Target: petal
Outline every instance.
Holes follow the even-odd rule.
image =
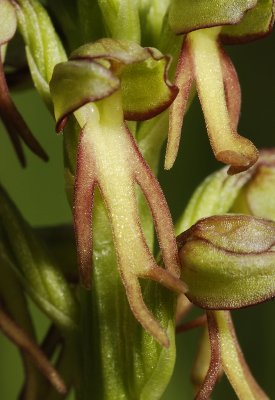
[[[253,173],[252,169],[233,176],[229,176],[226,171],[226,167],[225,167],[208,176],[197,188],[193,194],[183,214],[180,218],[176,225],[176,234],[183,232],[189,228],[199,220],[199,219],[215,215],[228,213],[241,190],[251,177]]]
[[[57,392],[65,396],[67,389],[63,380],[56,369],[52,366],[50,362],[39,347],[29,335],[21,328],[0,308],[0,328],[4,333],[22,352],[27,354],[41,372],[44,375],[57,391]]]

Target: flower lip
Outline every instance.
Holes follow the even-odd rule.
[[[258,151],[251,141],[237,133],[237,128],[240,111],[241,93],[237,75],[233,65],[225,52],[221,50],[218,39],[221,28],[209,28],[190,33],[184,40],[175,78],[176,85],[180,87],[179,95],[170,108],[168,139],[165,161],[165,168],[170,170],[177,156],[182,127],[183,117],[186,111],[193,81],[196,87],[203,111],[210,143],[217,160],[230,166],[228,174],[232,175],[248,169],[258,160]]]

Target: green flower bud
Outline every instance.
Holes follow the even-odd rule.
[[[275,282],[274,278],[275,272],[274,266],[275,260],[274,244],[275,232],[275,222],[243,215],[224,215],[210,217],[199,221],[178,238],[180,249],[179,253],[182,266],[182,278],[188,286],[187,296],[189,300],[201,307],[208,309],[232,309],[244,307],[265,301],[275,296]]]
[[[275,182],[275,151],[274,150],[265,150],[260,153],[260,157],[258,162],[255,166],[253,173],[250,179],[242,189],[232,207],[232,212],[237,213],[250,214],[254,216],[268,219],[275,220],[275,198],[274,194]]]

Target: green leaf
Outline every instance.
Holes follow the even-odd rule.
[[[52,106],[48,85],[52,75],[54,66],[58,63],[66,60],[66,55],[60,40],[50,19],[46,11],[40,3],[36,0],[19,0],[15,3],[15,7],[17,16],[18,28],[23,38],[26,47],[27,57],[33,81],[36,88],[50,109]]]
[[[169,20],[170,25],[173,31],[178,34],[187,33],[194,30],[216,26],[237,24],[243,17],[246,11],[256,6],[258,0],[197,0],[190,3],[190,0],[172,0],[170,9]]]
[[[252,171],[250,170],[231,176],[227,175],[227,167],[217,171],[205,178],[205,179],[197,188],[193,194],[182,215],[179,219],[176,226],[176,233],[179,234],[188,229],[200,219],[208,217],[213,215],[224,214],[230,210],[242,188],[251,177]]]
[[[58,325],[63,329],[70,330],[77,328],[77,305],[74,297],[60,270],[56,267],[43,246],[29,226],[23,219],[14,205],[2,187],[0,187],[0,222],[3,236],[13,264],[20,279],[25,289],[41,309]]]
[[[188,286],[187,296],[189,300],[203,308],[212,309],[232,309],[244,307],[265,301],[275,296],[275,253],[274,248],[275,222],[243,215],[233,215],[214,216],[201,220],[179,237],[180,255],[182,266],[182,278]]]
[[[9,0],[2,0],[1,4],[0,15],[0,45],[1,45],[7,42],[14,36],[16,29],[16,16],[14,8]]]
[[[257,39],[268,34],[272,29],[274,22],[274,10],[275,4],[274,0],[259,0],[256,6],[252,9],[248,11],[240,23],[236,25],[232,26],[228,26],[224,27],[221,33],[222,39],[224,41],[227,43],[236,43],[249,41]]]

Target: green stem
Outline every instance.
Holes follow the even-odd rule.
[[[82,315],[83,381],[80,396],[82,400],[103,400],[125,399],[129,400],[142,399],[159,399],[169,381],[173,369],[175,353],[174,336],[174,322],[171,316],[174,312],[174,296],[150,281],[144,289],[144,295],[156,317],[162,317],[162,325],[166,327],[171,343],[169,349],[164,349],[148,335],[134,318],[127,301],[124,289],[117,271],[116,256],[112,241],[112,235],[106,211],[98,192],[95,199],[94,224],[94,255],[93,284],[91,292],[82,291]]]

